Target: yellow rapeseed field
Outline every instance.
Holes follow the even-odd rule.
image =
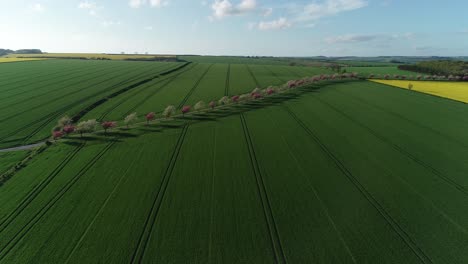
[[[16,62],[23,61],[31,61],[44,60],[44,58],[14,58],[0,57],[0,63]]]
[[[412,86],[412,90],[429,94],[454,100],[463,102],[468,103],[468,82],[454,82],[432,81],[420,81],[398,80],[369,80],[371,81],[405,89],[408,89],[410,83]]]

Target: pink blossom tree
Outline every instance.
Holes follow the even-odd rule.
[[[70,124],[71,125],[68,125],[64,126],[63,130],[62,131],[66,134],[68,135],[74,132],[75,130],[75,126]]]
[[[216,107],[216,102],[215,101],[211,101],[209,104],[210,108],[213,109]]]
[[[145,115],[146,122],[147,120],[147,125],[149,125],[149,122],[154,120],[156,115],[154,112],[150,112]]]
[[[55,140],[59,138],[63,137],[64,133],[61,131],[53,131],[52,134],[54,140]]]
[[[240,98],[240,96],[239,95],[235,95],[231,97],[231,101],[235,103],[238,103]]]
[[[181,110],[181,111],[183,115],[183,116],[191,111],[191,106],[189,105],[185,105],[187,106],[183,106]]]
[[[117,123],[114,121],[105,121],[101,123],[101,125],[105,131],[105,134],[107,134],[107,130],[108,130],[117,126]]]

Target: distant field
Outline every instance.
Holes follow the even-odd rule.
[[[147,79],[160,78],[160,74],[170,71],[184,64],[179,63],[145,62],[68,60],[46,60],[32,63],[10,63],[0,64],[0,112],[0,123],[3,127],[0,131],[0,147],[6,147],[35,142],[48,137],[52,128],[59,118],[66,114],[72,116],[96,102],[116,92]]]
[[[392,80],[370,80],[375,82],[389,85],[405,89],[408,89],[410,82],[413,86],[412,90],[425,93],[454,100],[466,103],[468,103],[468,82],[453,82],[431,81],[414,81]]]
[[[136,55],[130,54],[110,54],[88,53],[46,53],[42,54],[14,54],[8,55],[5,57],[16,58],[32,58],[36,57],[43,58],[81,58],[94,59],[101,58],[113,60],[141,59],[162,58],[175,58],[175,55],[140,55],[134,54]]]
[[[6,57],[0,57],[0,63],[18,62],[29,61],[33,61],[46,60],[46,58],[24,58]]]
[[[255,103],[245,106],[250,111],[238,113],[233,108],[200,116],[200,122],[168,121],[158,125],[115,131],[116,141],[97,136],[86,142],[74,140],[52,146],[0,188],[0,262],[11,263],[343,263],[466,263],[467,252],[468,211],[459,209],[468,205],[468,165],[461,157],[468,156],[468,108],[459,103],[366,81],[330,85],[278,103]],[[184,79],[170,90],[184,97],[173,96],[174,101],[185,102],[241,91],[256,84],[263,86],[276,79],[280,81],[298,73],[287,72],[283,68],[197,64],[176,78]]]
[[[152,111],[161,112],[169,103],[179,108],[186,104],[194,104],[200,100],[217,100],[223,96],[243,93],[251,91],[256,87],[266,87],[272,85],[283,84],[290,80],[330,72],[324,68],[279,66],[267,65],[217,64],[193,63],[179,70],[170,72],[185,64],[168,62],[144,62],[80,60],[48,60],[32,63],[0,64],[0,94],[0,123],[4,124],[4,129],[0,130],[0,148],[38,141],[48,137],[52,128],[59,118],[66,114],[72,116],[89,106],[114,93],[131,87],[131,89],[108,100],[88,113],[83,118],[96,118],[100,120],[122,120],[129,113],[136,112],[140,115]]]

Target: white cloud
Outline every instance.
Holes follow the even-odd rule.
[[[116,26],[114,25],[119,25],[123,24],[119,21],[105,20],[101,22],[101,24],[102,26],[108,28],[106,27]]]
[[[263,30],[275,30],[284,29],[288,28],[292,26],[292,23],[290,22],[285,18],[279,18],[279,19],[271,21],[263,21],[259,23],[258,24],[258,29]]]
[[[147,26],[143,28],[146,30],[150,30],[149,31],[153,30],[153,27],[151,26]]]
[[[139,8],[143,6],[148,5],[152,7],[163,7],[169,5],[169,1],[167,0],[166,1],[162,0],[130,0],[129,3],[130,7],[135,8]]]
[[[327,38],[325,41],[330,44],[345,43],[367,42],[368,42],[376,39],[380,37],[376,35],[362,35],[346,34],[348,35],[344,35],[332,37]]]
[[[81,9],[88,10],[89,14],[93,16],[97,16],[97,13],[98,7],[95,2],[87,1],[88,0],[81,2],[78,4],[78,8]]]
[[[213,14],[211,18],[221,19],[228,16],[238,15],[242,15],[250,12],[256,9],[256,0],[241,0],[241,2],[236,5],[232,4],[231,1],[227,0],[215,0],[211,7],[213,11]]]
[[[78,6],[78,8],[83,9],[96,9],[97,6],[96,5],[94,2],[84,1],[85,2],[80,2]]]
[[[35,12],[43,12],[45,9],[43,5],[39,3],[34,3],[36,4],[31,5],[30,9]]]
[[[302,8],[298,15],[298,21],[316,20],[324,17],[336,15],[343,12],[350,11],[362,8],[368,5],[367,1],[363,0],[325,0],[321,2],[315,2],[307,5]]]
[[[263,15],[265,17],[266,17],[270,16],[273,12],[273,8],[266,8],[263,12],[262,16]]]

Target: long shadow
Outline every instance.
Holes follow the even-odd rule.
[[[331,85],[348,82],[350,81],[341,80],[339,81],[332,81],[324,83],[321,85],[312,85],[301,88],[297,88],[286,93],[277,94],[263,98],[259,100],[251,100],[229,105],[211,110],[193,113],[189,113],[183,116],[179,116],[165,120],[159,120],[157,123],[141,125],[141,126],[128,129],[122,128],[116,131],[101,132],[95,133],[100,137],[84,137],[82,139],[99,141],[108,140],[120,141],[126,138],[135,138],[147,133],[162,132],[165,130],[174,129],[182,129],[187,123],[191,124],[200,122],[211,121],[217,121],[222,118],[243,113],[250,111],[282,104],[287,101],[294,101],[298,100],[303,96],[309,93],[319,93],[321,88]],[[126,132],[131,130],[135,133]]]

